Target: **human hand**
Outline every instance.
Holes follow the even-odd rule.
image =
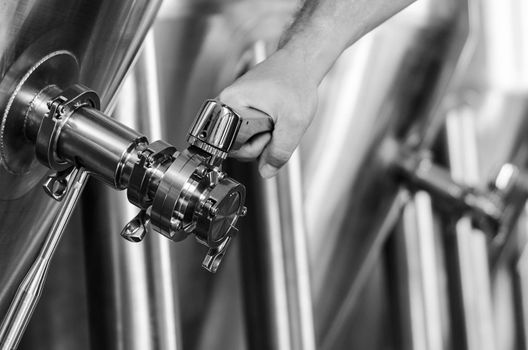
[[[231,152],[232,157],[242,160],[250,160],[259,159],[259,170],[262,177],[267,178],[275,176],[280,168],[288,161],[314,116],[317,105],[317,88],[318,82],[303,64],[302,57],[298,57],[299,53],[281,49],[238,79],[230,86],[223,90],[219,96],[220,101],[235,109],[242,117],[257,113],[264,113],[272,117],[275,124],[274,131],[255,135],[237,150]]]

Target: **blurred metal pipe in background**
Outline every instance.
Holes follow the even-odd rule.
[[[83,215],[86,232],[85,238],[88,293],[89,297],[91,340],[92,346],[104,349],[139,349],[144,350],[155,349],[172,350],[181,349],[181,338],[178,302],[175,274],[175,260],[169,249],[170,240],[158,235],[150,235],[140,244],[135,245],[122,239],[119,234],[121,228],[130,218],[135,216],[138,210],[127,202],[125,193],[117,193],[106,186],[96,183],[91,183],[84,198]],[[140,130],[153,139],[162,138],[162,125],[160,113],[154,37],[151,32],[145,40],[143,50],[133,70],[127,78],[120,94],[114,114],[115,118],[129,126]]]
[[[452,308],[454,339],[454,348],[472,350],[496,350],[496,344],[490,281],[488,260],[487,240],[484,233],[474,228],[470,217],[466,215],[456,221],[452,243],[448,247],[454,256],[452,270]],[[452,110],[447,117],[446,126],[449,163],[453,180],[472,186],[477,186],[480,179],[478,163],[475,117],[473,111],[463,105]]]
[[[435,227],[431,196],[426,192],[420,191],[414,194],[403,210],[401,222],[393,237],[393,248],[394,259],[390,260],[394,268],[391,272],[396,274],[391,276],[394,281],[392,292],[396,294],[393,300],[397,314],[399,341],[399,349],[414,350],[446,350],[451,349],[451,343],[447,309],[447,298],[445,280],[445,267],[443,263],[443,247],[441,243],[442,237]]]
[[[467,39],[467,2],[447,2],[424,1],[394,17],[375,32],[364,38],[343,56],[329,76],[329,91],[323,92],[318,119],[314,121],[301,148],[304,165],[306,202],[305,207],[309,230],[317,340],[322,349],[338,349],[349,343],[351,330],[363,327],[358,318],[352,321],[362,290],[371,277],[373,269],[382,262],[381,256],[387,238],[397,221],[406,196],[401,194],[385,161],[394,149],[381,147],[388,139],[419,144],[425,139],[425,132],[434,127],[437,134],[440,115],[431,113],[432,107],[438,104],[458,64],[461,52]],[[422,147],[430,147],[433,140],[429,139]],[[375,59],[391,56],[390,62]],[[383,327],[391,327],[388,321]],[[359,343],[355,346],[370,346]]]
[[[517,347],[524,349],[528,349],[528,298],[526,297],[528,294],[528,207],[525,207],[524,212],[521,218],[519,228],[518,227],[520,237],[518,241],[518,255],[514,258],[513,265],[515,295],[514,295],[517,308],[516,312],[517,330]]]
[[[248,222],[254,223],[252,227],[243,227],[244,233],[240,236],[245,306],[249,349],[304,350],[316,350],[315,343],[309,276],[309,268],[306,247],[306,233],[302,208],[301,182],[299,156],[296,152],[276,178],[265,180],[260,178],[255,167],[251,167],[252,186],[250,204],[253,209],[249,214]]]
[[[470,0],[471,35],[474,47],[467,70],[459,76],[458,88],[453,89],[449,94],[454,101],[453,114],[473,114],[459,119],[473,119],[473,126],[468,126],[467,121],[451,122],[456,125],[451,130],[453,142],[450,146],[450,161],[460,162],[457,169],[465,169],[463,177],[472,175],[471,185],[483,188],[493,173],[505,162],[512,162],[522,169],[526,167],[527,155],[526,150],[528,71],[524,63],[528,56],[528,37],[526,27],[527,2],[520,0],[514,0],[500,3],[488,0]],[[515,349],[523,348],[522,328],[514,325],[521,320],[515,315],[523,303],[522,294],[514,293],[523,284],[518,271],[526,270],[520,266],[525,259],[520,259],[516,247],[525,229],[522,225],[508,236],[506,242],[484,242],[483,234],[474,232],[467,223],[457,225],[455,249],[461,262],[460,269],[458,297],[454,297],[454,301],[461,300],[455,306],[454,327],[461,334],[454,338],[465,340],[458,346],[464,346],[468,349],[484,348]],[[483,265],[489,266],[487,258],[496,253],[495,249],[503,250],[508,241],[514,241],[510,253],[500,253],[507,256],[501,263],[493,262],[491,277]],[[457,149],[456,143],[467,150]],[[466,162],[475,162],[470,166]],[[467,154],[468,148],[472,154]]]
[[[243,236],[242,265],[248,338],[249,349],[302,350],[316,350],[307,242],[308,237],[304,219],[301,167],[299,153],[297,150],[276,177],[271,179],[262,179],[253,165],[252,187],[257,194],[252,203],[265,218],[254,217],[256,225]],[[258,40],[253,46],[252,66],[266,59],[266,43]],[[262,274],[255,274],[255,268]]]
[[[66,205],[62,205],[55,219],[35,261],[21,283],[8,309],[0,328],[0,348],[9,350],[18,348],[19,343],[39,301],[46,279],[52,258],[65,230],[67,224],[71,217],[78,200],[87,181],[88,173],[82,167],[71,173],[71,184],[65,200]]]
[[[187,129],[180,130],[181,125],[190,125],[196,112],[205,99],[217,96],[222,89],[232,83],[241,69],[241,62],[246,63],[245,55],[256,41],[276,42],[295,7],[296,0],[261,0],[257,1],[237,0],[165,0],[154,28],[160,74],[160,90],[165,126],[165,137],[178,147],[185,142]],[[227,257],[226,263],[215,276],[205,274],[192,263],[203,248],[193,243],[184,242],[170,249],[176,252],[179,263],[177,267],[181,282],[178,287],[180,294],[184,349],[245,349],[247,336],[242,291],[241,262],[235,254]],[[258,224],[248,217],[240,221],[244,225],[235,241],[235,248],[245,236],[253,234]],[[258,215],[257,207],[248,206],[249,215]],[[247,269],[252,276],[258,276],[258,271]],[[239,253],[239,249],[233,249],[232,253]],[[254,191],[249,185],[248,192]]]

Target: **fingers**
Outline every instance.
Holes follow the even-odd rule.
[[[239,89],[236,83],[224,90],[219,96],[219,100],[231,107],[245,120],[257,119],[270,116],[269,114],[261,109],[259,109],[252,103],[246,102],[253,99],[247,96],[251,94],[252,89]],[[248,135],[249,139],[238,149],[230,152],[230,156],[242,161],[251,161],[257,159],[262,153],[272,137],[271,132],[266,132],[253,135]]]
[[[230,156],[239,160],[244,161],[251,161],[257,159],[263,151],[265,147],[269,142],[271,138],[271,134],[269,132],[256,135],[249,140],[237,150],[231,151]]]
[[[244,114],[251,119],[250,113],[259,116],[253,121],[253,126],[248,128],[249,132],[241,135],[240,142],[250,139],[239,149],[230,155],[243,161],[259,158],[259,170],[262,176],[266,178],[274,176],[283,165],[288,161],[313,117],[317,106],[317,85],[314,80],[308,78],[303,70],[298,70],[294,64],[291,68],[283,62],[290,62],[289,55],[275,54],[259,64],[220,93],[219,99],[239,113],[244,120]],[[271,116],[275,124],[272,133],[260,133],[267,130],[259,120],[262,116],[258,114]],[[254,132],[257,136],[251,137]]]
[[[246,103],[252,99],[248,97],[248,93],[249,89],[244,90],[245,93],[236,92],[236,88],[230,88],[220,95],[220,100],[235,109],[241,116],[244,120],[245,113],[248,109],[255,108],[263,113],[270,115],[275,121],[275,125],[272,134],[268,133],[259,134],[252,138],[237,151],[231,152],[231,156],[243,161],[249,161],[259,158],[259,170],[262,177],[267,178],[275,176],[280,168],[288,161],[301,139],[311,118],[310,112],[306,113],[302,113],[299,108],[288,108],[282,105],[288,103],[282,100],[291,101],[293,100],[284,96],[268,98],[265,93],[261,93],[261,98],[254,100],[259,102],[272,100],[267,109],[257,107],[252,103]],[[270,111],[281,110],[283,115],[272,115]]]
[[[262,177],[267,178],[275,176],[279,170],[290,158],[299,143],[306,128],[306,123],[300,120],[296,120],[292,118],[279,118],[276,125],[271,139],[260,156],[259,163],[259,171]]]
[[[229,106],[236,109],[242,109],[247,107],[248,105],[245,98],[245,94],[241,93],[236,87],[230,86],[222,91],[218,97],[219,100]]]

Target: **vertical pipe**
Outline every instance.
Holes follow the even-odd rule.
[[[253,189],[249,192],[248,204],[252,209],[246,221],[251,223],[252,230],[240,236],[244,288],[245,304],[249,348],[253,350],[267,349],[282,350],[315,350],[315,339],[313,321],[311,291],[309,277],[306,234],[304,222],[301,187],[300,160],[297,151],[276,178],[265,180],[259,178],[256,169],[253,168]]]
[[[421,191],[414,194],[403,210],[401,223],[394,237],[395,241],[394,264],[397,271],[396,285],[398,298],[397,302],[399,314],[401,338],[400,349],[413,350],[445,350],[450,348],[446,324],[446,302],[445,287],[442,283],[444,268],[441,258],[442,248],[434,225],[432,204],[430,195],[425,192]]]
[[[454,338],[460,340],[460,344],[455,344],[456,348],[461,348],[469,350],[494,350],[496,343],[493,324],[493,311],[488,260],[487,242],[484,233],[474,228],[470,216],[463,216],[455,224],[453,241],[454,245],[453,254],[455,280],[453,284],[455,298],[452,310],[455,329],[459,334]],[[475,117],[472,111],[467,106],[462,106],[449,112],[446,121],[447,138],[449,162],[452,176],[455,180],[470,186],[478,185],[479,175]]]
[[[161,236],[150,234],[142,243],[135,245],[122,239],[119,235],[122,226],[137,213],[137,209],[127,203],[125,193],[117,193],[100,184],[91,184],[85,202],[83,216],[87,230],[86,247],[90,312],[91,338],[93,347],[106,349],[169,350],[181,349],[181,340],[173,258],[170,254],[169,246],[170,242]],[[146,39],[142,53],[132,73],[126,80],[119,98],[114,115],[120,121],[130,126],[141,130],[152,139],[160,138],[162,129],[159,108],[154,40],[151,32]]]
[[[315,339],[309,265],[307,250],[307,232],[303,212],[303,201],[301,181],[301,170],[299,153],[297,151],[292,157],[282,176],[277,177],[279,198],[279,203],[283,203],[284,211],[282,211],[284,232],[282,236],[286,258],[286,282],[289,301],[290,325],[293,329],[292,349],[315,350]]]
[[[147,243],[148,259],[152,265],[151,276],[153,281],[156,310],[156,324],[161,328],[157,331],[163,335],[160,339],[160,349],[174,350],[181,349],[181,330],[178,301],[175,259],[170,249],[171,241],[155,233]],[[163,139],[163,126],[160,108],[160,95],[158,89],[158,78],[155,43],[153,31],[151,30],[144,43],[143,60],[137,65],[139,86],[136,91],[146,95],[145,103],[146,114],[150,118],[144,118],[148,124],[148,136],[153,140]]]
[[[258,198],[248,198],[248,206],[262,210],[254,209],[255,213],[263,213],[263,223],[252,226],[261,228],[251,234],[243,235],[242,252],[245,293],[246,316],[248,320],[248,341],[250,349],[299,350],[315,350],[315,335],[313,319],[312,300],[307,242],[307,234],[304,217],[300,158],[297,150],[277,177],[267,180],[261,179],[254,168],[252,177],[254,186],[258,192]],[[253,47],[254,65],[266,58],[266,43],[258,40]],[[254,223],[261,219],[257,217],[249,218]],[[254,266],[261,274],[247,266]],[[257,249],[261,254],[254,254]]]
[[[86,182],[89,173],[82,168],[76,168],[69,177],[70,186],[66,195],[64,204],[60,209],[53,222],[50,231],[41,248],[36,259],[32,265],[19,286],[7,311],[4,319],[0,326],[0,349],[4,350],[12,350],[16,349],[29,322],[42,293],[42,292],[52,257],[61,239],[62,235],[71,216]]]
[[[528,349],[528,268],[528,206],[525,206],[524,211],[519,220],[518,231],[516,255],[513,260],[513,270],[514,298],[516,327],[515,331],[516,339],[516,347],[520,349]]]

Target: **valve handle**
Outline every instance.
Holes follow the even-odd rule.
[[[231,149],[232,150],[237,150],[251,138],[256,135],[268,132],[272,132],[274,128],[274,122],[271,116],[261,110],[254,108],[246,108],[242,114],[239,110],[230,109],[240,117],[241,121],[239,130]]]
[[[220,159],[226,159],[230,150],[236,149],[246,142],[253,136],[257,134],[273,130],[274,126],[273,119],[267,114],[259,110],[251,108],[247,108],[242,114],[239,112],[217,100],[206,100],[196,118],[189,132],[188,139],[189,143]]]

